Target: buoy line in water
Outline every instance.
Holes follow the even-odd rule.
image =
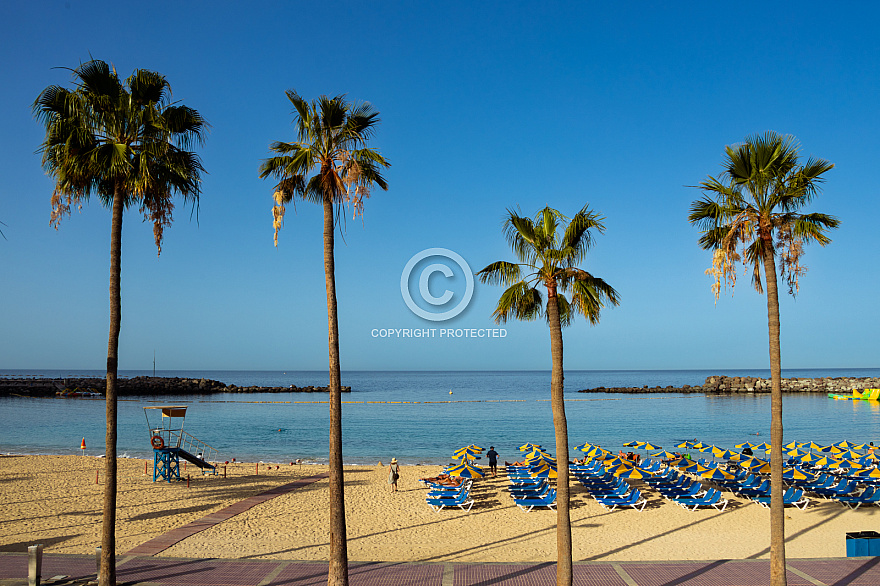
[[[487,399],[485,400],[452,400],[430,401],[342,401],[342,404],[442,404],[465,403],[496,403],[519,402],[529,402],[529,399]],[[205,403],[259,404],[328,404],[330,401],[252,401],[230,400],[196,400],[192,402]],[[565,398],[565,402],[604,401],[615,401],[632,400],[636,398],[614,397],[612,398]],[[639,397],[639,400],[662,400],[688,398],[697,398],[695,397]],[[552,399],[535,399],[534,402],[548,402]]]

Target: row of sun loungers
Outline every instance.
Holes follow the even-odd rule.
[[[427,504],[437,513],[444,508],[456,506],[468,513],[475,502],[470,497],[470,490],[473,482],[469,480],[456,487],[427,483],[431,489],[428,493],[426,499]]]
[[[545,507],[552,510],[556,505],[556,490],[551,488],[549,480],[546,475],[539,477],[532,477],[531,470],[527,467],[507,466],[507,472],[509,483],[508,490],[516,505],[525,512],[529,512],[536,507]]]

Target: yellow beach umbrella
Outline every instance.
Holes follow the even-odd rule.
[[[848,450],[851,449],[854,444],[846,440],[842,441],[832,445],[834,445],[834,446]]]
[[[456,467],[447,471],[450,476],[458,476],[466,478],[472,478],[476,479],[483,478],[484,474],[481,469],[467,464]]]
[[[829,447],[826,451],[834,455],[839,455],[844,453],[848,450],[844,450],[844,449],[837,446],[829,446]]]
[[[535,477],[546,475],[549,478],[556,478],[558,477],[556,469],[546,464],[541,466],[530,470],[530,476]]]
[[[810,442],[806,447],[811,450],[820,451],[824,451],[825,447],[827,446],[822,446],[814,442]]]
[[[739,444],[733,446],[738,449],[742,449],[746,447],[748,447],[751,449],[753,449],[757,447],[756,445],[751,443],[752,442],[747,442]]]
[[[645,445],[646,442],[636,441],[631,441],[626,443],[622,444],[623,447],[629,447],[638,448],[644,445]]]
[[[676,454],[672,453],[668,451],[663,451],[653,454],[651,454],[652,457],[657,458],[667,459],[671,459],[676,457]]]
[[[624,466],[621,466],[613,473],[616,477],[636,479],[641,479],[653,476],[653,473],[636,466],[628,469]]]
[[[539,445],[530,443],[526,443],[518,448],[519,451],[530,451],[536,448],[539,449],[542,447]]]
[[[762,474],[768,474],[771,472],[771,468],[769,464],[765,464],[752,470],[754,472]]]
[[[638,446],[639,449],[643,449],[647,451],[656,450],[662,449],[662,446],[660,446],[645,442],[640,446]]]
[[[874,468],[860,470],[854,475],[863,478],[880,478],[880,469],[873,467]]]
[[[811,475],[807,475],[802,471],[796,468],[783,468],[783,478],[790,480],[805,480],[815,478]]]
[[[713,480],[729,480],[734,478],[734,475],[727,472],[718,468],[713,468],[703,472],[699,474],[702,478]]]
[[[741,456],[739,453],[728,450],[725,450],[719,453],[713,452],[714,456],[719,458],[737,461]]]
[[[676,448],[681,449],[689,449],[693,448],[693,443],[688,441],[685,441],[675,446]]]
[[[866,455],[859,453],[853,450],[849,450],[838,455],[840,459],[846,459],[859,460]]]
[[[788,450],[798,448],[805,446],[803,442],[792,441],[782,447]]]

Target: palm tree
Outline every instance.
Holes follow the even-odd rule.
[[[799,278],[805,270],[800,264],[804,244],[814,241],[823,246],[831,242],[825,232],[840,225],[835,217],[817,213],[801,214],[799,210],[811,201],[824,181],[823,175],[834,166],[828,161],[810,158],[802,167],[798,162],[798,145],[793,137],[767,132],[747,138],[741,145],[726,148],[726,158],[722,164],[724,170],[718,179],[710,176],[698,186],[705,193],[703,198],[692,203],[688,220],[703,232],[699,242],[703,249],[714,250],[713,267],[706,272],[715,276],[713,288],[717,301],[723,280],[733,288],[735,284],[735,264],[740,261],[751,270],[752,283],[758,293],[763,293],[761,267],[766,281],[771,379],[771,563],[771,583],[777,586],[786,585],[782,471],[783,463],[781,447],[783,443],[779,306],[777,284],[777,256],[780,263],[780,275],[787,281],[791,295],[797,295]]]
[[[559,212],[548,207],[538,212],[534,220],[509,210],[503,229],[506,239],[520,262],[496,261],[477,273],[482,283],[506,286],[493,313],[496,323],[504,323],[511,318],[530,321],[543,316],[549,324],[552,362],[551,385],[551,401],[555,433],[557,465],[557,585],[572,584],[572,547],[569,505],[568,436],[563,393],[563,341],[561,328],[571,324],[577,314],[584,315],[593,326],[598,323],[601,309],[608,303],[619,305],[618,293],[603,280],[577,267],[593,243],[592,230],[604,233],[603,219],[585,206],[565,226],[559,225],[567,219]],[[547,298],[545,305],[540,287],[546,288]]]
[[[100,579],[102,585],[115,585],[115,529],[117,478],[116,439],[118,346],[121,316],[120,282],[123,209],[137,204],[145,217],[153,222],[156,248],[160,253],[163,229],[172,222],[172,195],[177,194],[196,205],[200,191],[201,174],[204,170],[197,155],[187,150],[195,141],[200,143],[208,125],[194,109],[170,103],[171,89],[165,78],[157,72],[137,70],[123,82],[108,64],[94,59],[72,70],[75,86],[72,90],[51,85],[40,93],[33,105],[34,116],[45,126],[46,133],[40,149],[44,169],[54,180],[51,224],[57,228],[62,217],[95,195],[112,210],[110,256],[110,322],[106,382],[106,450]]]
[[[331,523],[330,532],[330,557],[328,585],[348,585],[348,570],[342,458],[341,388],[334,250],[334,234],[337,214],[342,214],[347,203],[352,206],[356,215],[360,212],[373,184],[387,191],[387,184],[381,174],[381,168],[391,166],[377,151],[365,146],[379,121],[378,114],[369,103],[353,104],[345,101],[345,94],[333,97],[322,96],[309,104],[292,89],[285,93],[294,107],[297,142],[274,142],[269,148],[278,155],[265,160],[260,168],[260,178],[275,177],[278,181],[275,187],[273,211],[276,247],[286,205],[296,198],[323,205],[323,247],[328,319],[330,429],[329,454]]]

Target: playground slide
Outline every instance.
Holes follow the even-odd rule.
[[[202,469],[207,469],[214,470],[215,466],[182,449],[178,449],[178,454],[180,458],[184,459]]]

